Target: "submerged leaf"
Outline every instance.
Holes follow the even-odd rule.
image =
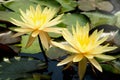
[[[104,63],[106,64],[101,64],[101,65],[103,69],[103,70],[117,74],[120,74],[120,60],[115,60],[113,61]]]
[[[33,74],[33,76],[34,80],[50,80],[50,76],[46,75],[36,74],[37,73]]]
[[[65,56],[67,53],[67,52],[59,48],[55,47],[51,47],[50,49],[46,51],[46,55],[51,59],[57,59],[57,58]]]
[[[28,72],[30,72],[36,70],[40,70],[45,68],[45,64],[39,60],[29,60],[25,58],[18,60],[13,58],[12,60],[5,62],[5,61],[0,63],[0,80],[5,80],[9,78],[10,79],[14,80],[20,78],[28,78],[32,76],[32,74]]]

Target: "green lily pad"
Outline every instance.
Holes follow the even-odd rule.
[[[19,13],[19,11],[20,9],[25,10],[29,8],[29,6],[32,6],[30,5],[35,6],[37,4],[35,4],[29,0],[15,0],[10,3],[5,3],[4,5],[10,9],[14,11]]]
[[[41,52],[41,51],[37,37],[30,47],[26,48],[26,45],[29,38],[29,35],[23,35],[22,38],[21,45],[22,49],[21,47],[21,53],[24,53],[35,54],[39,52]]]
[[[11,18],[20,19],[19,16],[20,15],[14,12],[1,11],[0,12],[0,21],[6,21],[10,22],[11,20]]]
[[[41,5],[50,7],[59,8],[60,6],[60,4],[55,0],[30,0],[30,1]]]
[[[77,7],[77,2],[74,0],[55,0],[60,3],[62,8],[61,7],[61,12],[67,12],[75,9],[76,5]]]
[[[120,12],[119,10],[116,14],[115,12],[115,15],[117,19],[115,25],[119,27],[120,29]]]
[[[71,26],[76,26],[77,21],[81,26],[84,26],[88,21],[84,15],[80,14],[73,14],[67,13],[69,14],[65,14],[63,17],[63,23],[66,24],[68,29],[71,29]]]
[[[104,24],[114,25],[116,22],[116,17],[115,16],[111,14],[107,14],[100,12],[83,12],[83,14],[84,14],[88,17],[89,17],[90,20],[92,25],[92,28],[96,26],[98,26]]]

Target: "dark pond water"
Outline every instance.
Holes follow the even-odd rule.
[[[44,70],[43,74],[47,74],[48,76],[48,73],[51,77],[51,80],[79,80],[79,78],[77,74],[77,67],[78,66],[74,65],[65,70],[63,70],[64,66],[56,67],[58,66],[56,66],[58,62],[55,60],[49,60],[48,64],[48,68],[45,70]],[[105,72],[105,71],[102,73],[98,72],[97,69],[94,73],[93,70],[90,68],[92,67],[88,65],[84,80],[120,80],[120,75],[111,73],[109,72]],[[20,56],[29,56],[37,58],[41,60],[44,60],[43,55],[39,53],[37,54],[27,54],[21,53]]]

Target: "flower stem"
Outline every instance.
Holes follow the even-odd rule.
[[[40,48],[45,59],[46,64],[48,64],[48,59],[43,48],[40,37],[38,34],[38,39]]]

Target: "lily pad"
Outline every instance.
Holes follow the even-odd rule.
[[[29,38],[29,35],[23,35],[22,38],[21,45],[22,49],[21,47],[21,53],[24,53],[35,54],[39,52],[41,52],[41,51],[37,37],[30,47],[26,48],[26,45]]]
[[[77,2],[74,0],[55,0],[60,3],[62,8],[61,7],[61,12],[66,12],[71,11],[75,9],[77,5]]]
[[[63,17],[63,23],[66,24],[68,29],[71,29],[71,26],[76,26],[77,21],[81,26],[84,26],[88,21],[86,17],[84,15],[80,14],[73,14],[67,13],[69,14],[65,14]]]
[[[92,26],[92,28],[96,26],[98,26],[104,24],[114,25],[116,22],[116,17],[114,15],[102,12],[83,12],[83,14],[84,14],[90,19]]]
[[[10,22],[11,20],[11,18],[20,19],[19,16],[19,14],[14,12],[1,11],[0,12],[0,21],[6,21]]]
[[[27,10],[25,9],[29,8],[30,5],[35,6],[37,4],[35,4],[29,0],[15,0],[10,3],[5,3],[4,5],[10,9],[18,13],[21,12],[18,10],[22,9],[23,10]],[[24,2],[25,5],[23,5]]]
[[[41,5],[50,7],[59,8],[60,6],[60,4],[55,0],[30,0],[30,1]]]
[[[99,0],[79,0],[78,3],[78,7],[80,10],[87,11],[96,10],[96,8],[100,10],[111,12],[113,9],[114,8],[111,2],[109,1],[101,0],[97,1]],[[105,5],[107,6],[104,6]]]

